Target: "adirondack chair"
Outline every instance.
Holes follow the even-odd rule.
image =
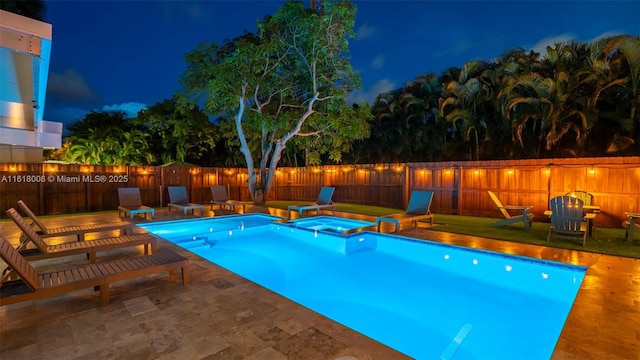
[[[497,227],[503,226],[514,223],[523,222],[525,229],[529,229],[531,225],[531,222],[534,217],[534,213],[531,213],[532,206],[507,205],[503,205],[496,195],[492,191],[488,191],[489,196],[495,204],[497,208],[505,218],[491,225]],[[512,215],[509,211],[516,213],[516,215]]]
[[[583,201],[577,197],[565,196],[560,196],[550,199],[550,212],[551,210],[550,220],[551,224],[546,241],[550,241],[552,235],[556,235],[572,237],[581,237],[583,246],[587,245],[586,244],[588,234],[589,222],[595,218],[595,214],[590,213],[586,215],[583,214]]]
[[[416,229],[418,221],[427,219],[430,221],[430,225],[433,225],[433,221],[434,215],[430,212],[430,208],[433,196],[433,192],[419,191],[412,191],[406,211],[402,213],[393,214],[386,216],[377,217],[378,232],[380,232],[381,225],[383,222],[387,222],[395,224],[395,232],[398,232],[400,228],[400,224],[404,222],[411,222]]]
[[[564,195],[576,198],[577,198],[583,201],[583,206],[590,206],[592,205],[594,196],[590,193],[585,191],[573,191],[566,194]]]

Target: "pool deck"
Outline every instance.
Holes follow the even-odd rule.
[[[166,241],[160,240],[159,247],[172,249],[191,259],[191,284],[185,289],[176,276],[154,275],[112,285],[110,305],[99,307],[97,294],[89,289],[43,299],[0,307],[0,359],[127,359],[334,359],[338,360],[403,359],[407,357],[373,340],[217,266]],[[640,260],[431,231],[424,224],[417,229],[409,228],[400,231],[400,235],[536,258],[587,266],[587,273],[551,359],[640,359]],[[91,215],[47,217],[42,220],[51,227],[115,221],[118,214],[114,212]],[[87,262],[86,258],[82,255],[32,262],[39,272]],[[0,233],[16,246],[19,234],[18,228],[10,221],[0,221]],[[115,258],[143,252],[141,248],[114,251],[103,254],[100,259]],[[160,209],[156,211],[155,221],[182,218],[181,214]],[[248,212],[268,212],[274,215],[286,215],[286,211],[248,206]],[[52,244],[71,240],[52,238],[47,241]],[[217,215],[229,214],[229,211],[214,210]],[[364,216],[350,216],[364,220],[376,219]],[[204,216],[214,215],[208,209]]]

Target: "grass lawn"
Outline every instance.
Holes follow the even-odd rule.
[[[636,258],[640,258],[640,241],[628,242],[624,240],[625,232],[623,228],[612,228],[596,227],[593,236],[588,239],[584,248],[581,239],[565,238],[554,236],[549,243],[546,240],[550,224],[543,222],[534,222],[529,230],[524,230],[522,224],[509,225],[502,227],[494,227],[490,225],[501,219],[491,218],[453,215],[435,214],[434,221],[435,225],[431,230],[510,241],[560,248]],[[345,203],[336,203],[336,211],[374,216],[382,216],[400,212],[404,210],[391,208]],[[269,201],[266,206],[283,209],[287,209],[287,205],[302,205],[309,204],[309,202],[293,201]]]

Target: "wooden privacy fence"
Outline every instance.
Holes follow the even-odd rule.
[[[337,202],[384,206],[405,209],[411,190],[434,191],[432,211],[438,213],[500,217],[487,193],[494,191],[505,205],[532,205],[537,220],[546,220],[542,213],[548,208],[549,198],[577,190],[587,191],[594,195],[594,203],[602,208],[597,220],[598,226],[620,226],[626,212],[640,212],[640,157],[618,157],[612,158],[550,159],[507,161],[445,162],[327,166],[277,169],[273,186],[268,200],[293,200],[314,201],[323,185],[336,187],[333,199]],[[115,210],[118,204],[117,191],[118,187],[140,187],[143,204],[156,207],[166,206],[168,199],[167,186],[185,185],[192,202],[208,203],[211,198],[209,186],[218,185],[227,186],[231,198],[246,201],[251,199],[247,184],[247,173],[245,168],[210,168],[64,165],[60,164],[24,164],[2,163],[0,167],[0,217],[6,217],[4,210],[16,206],[16,202],[22,198],[39,215]]]

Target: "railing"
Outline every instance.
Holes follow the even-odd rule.
[[[494,191],[504,204],[532,205],[537,220],[545,220],[543,213],[548,207],[549,198],[578,190],[586,191],[594,195],[594,204],[602,207],[598,217],[598,226],[621,226],[625,212],[640,212],[640,157],[620,157],[612,158],[550,159],[509,161],[445,162],[368,165],[351,165],[277,169],[269,200],[293,200],[314,201],[322,185],[336,187],[333,199],[338,202],[385,206],[404,209],[411,190],[434,191],[432,210],[436,213],[459,214],[479,216],[501,216],[487,194],[488,190]],[[14,206],[20,198],[39,214],[57,214],[107,210],[115,210],[118,204],[117,187],[140,187],[143,203],[153,207],[166,206],[168,199],[167,186],[185,185],[193,202],[206,203],[211,199],[210,185],[228,185],[231,199],[251,200],[247,185],[247,173],[245,168],[208,168],[101,166],[46,164],[24,164],[2,163],[0,167],[0,206],[3,211],[0,216],[5,217],[4,210]]]

